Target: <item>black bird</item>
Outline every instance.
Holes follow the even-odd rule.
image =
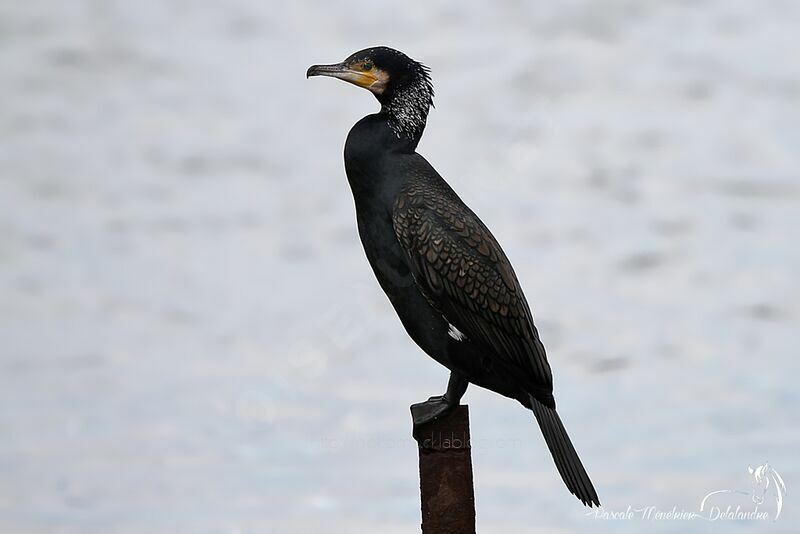
[[[358,230],[368,261],[410,337],[429,355],[451,371],[446,393],[411,406],[415,425],[439,417],[458,405],[470,382],[516,400],[533,411],[560,474],[571,493],[588,506],[599,505],[598,497],[557,413],[552,390],[552,373],[525,297],[510,262],[491,232],[417,150],[434,96],[428,68],[396,50],[383,46],[358,51],[339,64],[311,66],[306,76],[331,76],[370,90],[382,106],[379,112],[360,119],[349,132],[344,150],[345,169],[355,202]]]

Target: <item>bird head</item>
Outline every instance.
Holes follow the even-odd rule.
[[[307,77],[316,76],[326,76],[340,79],[371,91],[382,105],[382,111],[386,112],[397,135],[411,137],[421,134],[424,128],[428,112],[433,103],[433,89],[428,68],[397,50],[382,46],[364,49],[353,54],[340,63],[324,65],[313,65],[307,71]]]

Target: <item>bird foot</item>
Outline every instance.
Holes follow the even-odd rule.
[[[412,420],[415,426],[424,424],[443,416],[456,406],[452,406],[445,396],[433,396],[427,401],[411,405]]]

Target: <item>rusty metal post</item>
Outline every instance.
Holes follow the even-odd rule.
[[[414,427],[413,436],[418,443],[422,521],[422,534],[475,534],[475,509],[471,455],[468,406],[461,405],[442,418]]]

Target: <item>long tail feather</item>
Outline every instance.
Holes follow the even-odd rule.
[[[531,406],[559,472],[569,491],[590,508],[593,505],[600,506],[598,496],[581,462],[555,409],[547,407],[531,396]]]

